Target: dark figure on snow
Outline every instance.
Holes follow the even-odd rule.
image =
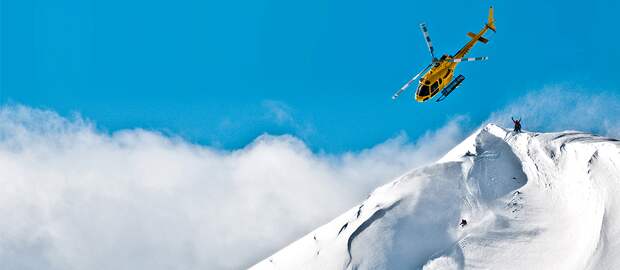
[[[517,133],[521,132],[521,118],[520,118],[517,120],[515,120],[512,116],[511,118],[514,124],[514,132],[518,132]]]
[[[466,226],[467,225],[467,221],[464,219],[462,219],[459,225],[462,227]]]

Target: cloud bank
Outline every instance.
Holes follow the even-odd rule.
[[[111,134],[99,131],[93,124],[77,116],[67,119],[53,112],[20,106],[11,106],[0,109],[0,245],[0,261],[3,269],[236,269],[248,266],[265,257],[361,200],[376,186],[412,168],[435,160],[464,136],[460,126],[462,118],[455,119],[439,130],[427,133],[421,139],[425,144],[411,143],[404,134],[366,150],[338,155],[312,153],[302,141],[290,136],[261,136],[243,149],[228,151],[192,144],[181,139],[139,129],[119,131]]]

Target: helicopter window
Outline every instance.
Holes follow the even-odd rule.
[[[441,78],[439,78],[439,84],[442,84],[443,82]]]
[[[428,85],[422,85],[418,90],[418,96],[428,96],[430,91],[429,92],[430,88]]]
[[[439,88],[438,89],[439,85],[440,82],[435,82],[431,87],[431,95],[434,95],[438,92]]]
[[[451,69],[448,69],[445,75],[444,74],[444,78],[446,78],[450,75],[451,71]]]

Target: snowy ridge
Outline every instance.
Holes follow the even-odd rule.
[[[570,131],[558,133],[513,133],[491,124],[477,131],[453,149],[435,164],[414,170],[373,191],[365,201],[255,265],[250,269],[620,269],[620,198],[620,144],[617,140],[599,137],[590,134]],[[462,228],[459,224],[463,218],[468,224]]]

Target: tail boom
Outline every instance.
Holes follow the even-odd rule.
[[[495,21],[493,15],[493,7],[490,7],[488,20],[484,27],[480,31],[477,35],[471,32],[470,31],[467,35],[472,39],[452,57],[457,58],[463,58],[469,51],[473,47],[475,43],[479,41],[486,44],[489,40],[483,37],[487,30],[496,31],[495,25]]]
[[[481,36],[478,36],[474,33],[470,32],[467,34],[470,38],[474,39],[478,39],[477,40],[485,44],[488,43],[489,40]]]

